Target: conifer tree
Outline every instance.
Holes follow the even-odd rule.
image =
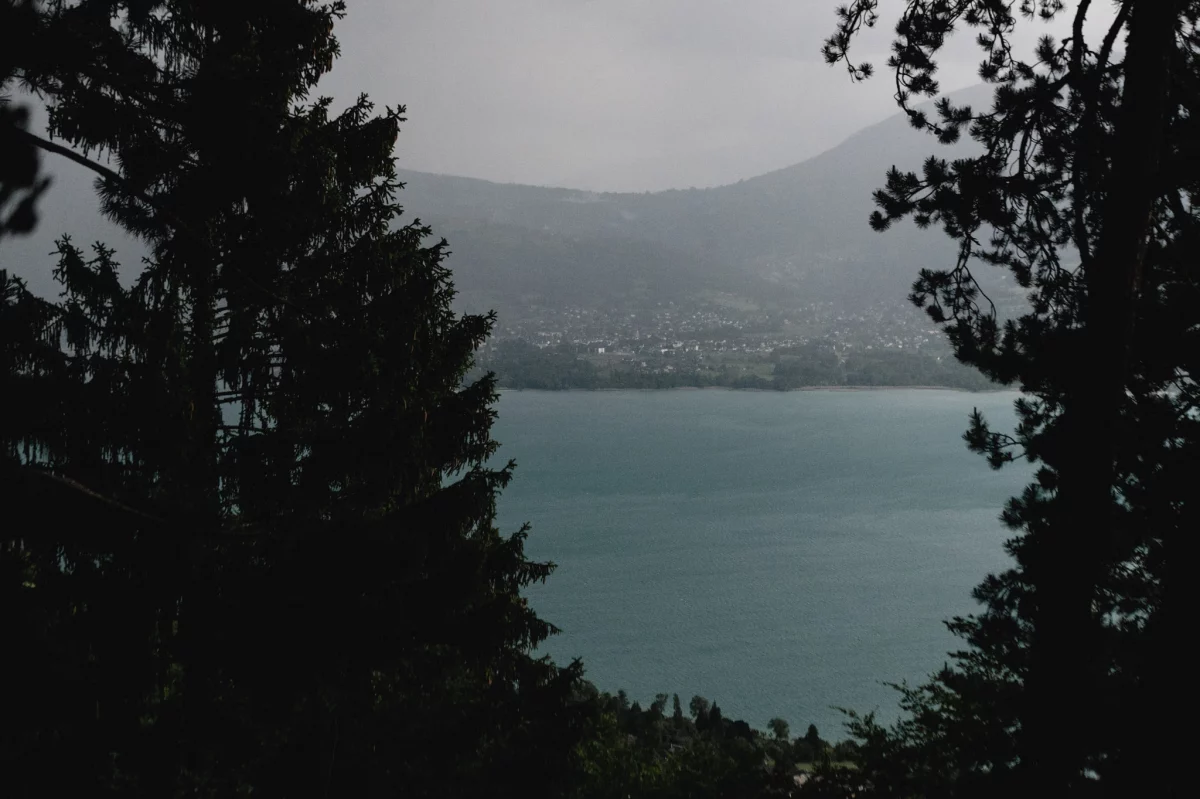
[[[36,145],[94,169],[104,213],[145,240],[151,255],[128,283],[112,250],[59,242],[57,300],[34,298],[15,277],[0,275],[5,415],[0,434],[8,518],[0,545],[4,640],[15,667],[0,715],[0,766],[12,795],[552,795],[568,776],[578,723],[566,700],[579,673],[530,654],[553,629],[528,607],[519,591],[551,570],[523,555],[524,530],[503,536],[495,525],[495,502],[513,467],[492,468],[493,377],[463,384],[475,349],[490,332],[491,317],[454,315],[446,246],[419,222],[401,223],[392,153],[404,108],[375,111],[364,96],[341,111],[310,93],[339,52],[332,30],[344,6],[301,0],[236,3],[79,1],[44,3],[28,58],[9,75],[46,97],[52,137]]]
[[[1192,602],[1185,585],[1197,509],[1185,501],[1197,471],[1197,292],[1195,119],[1199,4],[1182,0],[1121,0],[1097,40],[1084,35],[1093,2],[967,0],[959,3],[911,0],[900,4],[892,57],[897,99],[915,125],[948,144],[968,132],[983,154],[950,162],[932,156],[917,175],[891,170],[870,224],[880,231],[908,216],[922,227],[937,224],[960,245],[956,264],[920,273],[911,298],[944,325],[958,358],[999,382],[1022,388],[1016,431],[993,432],[976,413],[966,441],[998,468],[1021,454],[1039,465],[1036,480],[1004,510],[1015,568],[980,585],[983,614],[951,624],[970,646],[929,685],[904,692],[909,717],[889,733],[868,719],[856,728],[874,752],[877,781],[893,790],[978,796],[1032,789],[1050,795],[1171,795],[1184,789],[1179,744],[1163,723],[1171,695],[1185,687],[1181,647]],[[912,102],[939,94],[935,76],[942,47],[956,29],[976,34],[984,55],[978,74],[996,88],[993,108],[979,111],[938,99],[934,119]],[[838,11],[839,26],[824,48],[829,63],[844,63],[856,80],[870,76],[870,66],[849,59],[854,36],[878,21],[878,0],[856,0]],[[1028,308],[1016,319],[1001,320],[976,277],[988,266],[1006,268],[1028,295]],[[1044,36],[1028,57],[1013,48],[1014,29],[1066,15],[1071,31],[1061,42]],[[1160,753],[1152,770],[1140,766],[1154,749]]]
[[[29,109],[21,105],[14,106],[12,98],[5,90],[12,80],[17,69],[16,64],[25,50],[27,41],[37,17],[31,2],[10,1],[0,6],[0,238],[30,232],[36,223],[36,201],[49,185],[49,179],[39,175],[38,150],[24,137],[29,123]]]

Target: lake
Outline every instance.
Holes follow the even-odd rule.
[[[657,692],[678,693],[685,706],[694,693],[717,701],[726,717],[743,718],[760,729],[776,714],[788,720],[797,735],[814,722],[826,738],[842,738],[840,706],[896,717],[896,693],[882,682],[919,681],[940,666],[957,643],[940,621],[976,608],[969,591],[988,573],[1008,565],[1001,545],[1009,535],[997,519],[1005,498],[1017,492],[1032,472],[1025,464],[994,472],[961,442],[970,409],[977,407],[1000,429],[1012,428],[1014,392],[978,394],[933,390],[759,392],[682,390],[590,392],[503,392],[494,433],[502,457],[518,461],[516,476],[498,505],[502,530],[530,521],[529,555],[559,564],[549,581],[526,592],[539,614],[563,630],[544,646],[560,663],[581,656],[589,678],[603,690],[625,689],[645,706]]]

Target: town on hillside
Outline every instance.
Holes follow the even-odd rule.
[[[643,307],[608,310],[581,306],[549,307],[530,306],[525,313],[499,318],[495,336],[481,347],[478,367],[495,371],[503,388],[575,388],[713,386],[784,389],[817,386],[901,386],[934,385],[978,390],[991,385],[955,362],[945,341],[928,317],[904,302],[878,302],[855,309],[828,301],[814,301],[787,310],[765,309],[731,298],[722,301],[662,302]]]

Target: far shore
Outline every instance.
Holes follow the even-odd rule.
[[[929,385],[901,385],[893,386],[871,385],[854,386],[848,385],[833,385],[829,386],[807,386],[784,389],[762,388],[741,388],[726,386],[676,386],[657,388],[632,388],[621,387],[581,388],[577,387],[560,389],[502,387],[498,391],[505,392],[537,391],[549,393],[572,392],[616,392],[627,391],[650,392],[673,391],[722,391],[772,393],[783,393],[813,391],[837,392],[886,391],[913,390],[934,391],[948,391],[983,394],[1017,391],[1018,389],[1006,387],[976,390],[956,387]]]

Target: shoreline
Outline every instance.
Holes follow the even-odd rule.
[[[579,392],[589,393],[612,392],[716,391],[771,393],[815,392],[847,392],[915,390],[926,391],[951,391],[961,393],[986,394],[1019,391],[1019,389],[1004,387],[977,390],[957,387],[930,385],[873,385],[853,386],[832,385],[828,386],[807,386],[784,389],[762,388],[741,388],[726,386],[673,386],[658,388],[618,387],[588,388],[577,387],[560,389],[497,387],[499,392],[531,392],[556,393]]]

